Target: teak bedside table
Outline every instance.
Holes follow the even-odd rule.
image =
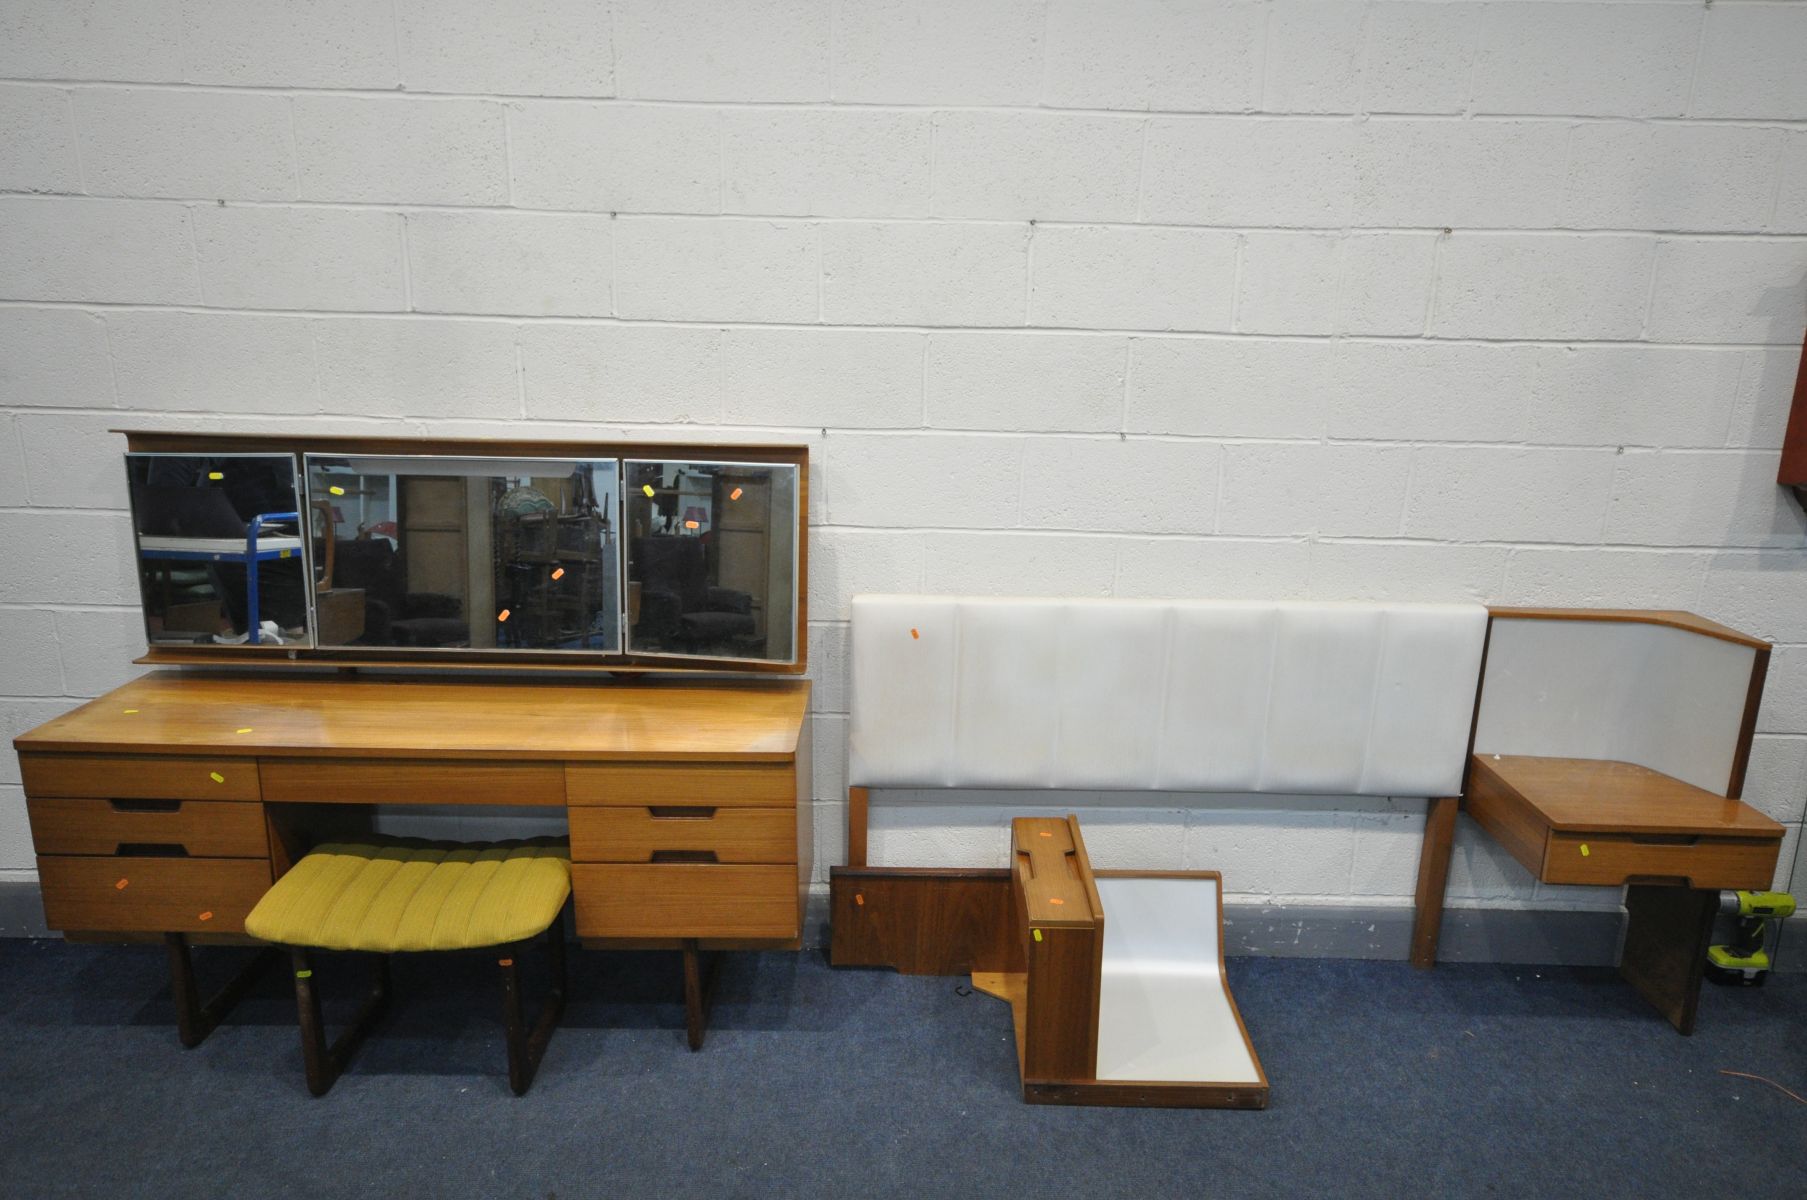
[[[1768,888],[1771,884],[1784,831],[1781,825],[1740,800],[1720,796],[1645,767],[1623,762],[1533,756],[1477,754],[1472,759],[1464,810],[1541,881],[1552,884],[1626,886],[1627,927],[1620,972],[1684,1034],[1694,1028],[1700,986],[1721,890]]]

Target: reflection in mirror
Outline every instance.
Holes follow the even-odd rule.
[[[795,662],[798,498],[797,468],[793,465],[630,460],[624,464],[628,562],[627,614],[630,652],[778,662]]]
[[[619,590],[615,511],[618,464],[614,461],[308,455],[307,462],[310,525],[316,566],[314,600],[319,645],[458,649],[617,652]]]
[[[152,645],[310,645],[295,457],[289,454],[203,455],[135,453],[126,456],[147,641]]]

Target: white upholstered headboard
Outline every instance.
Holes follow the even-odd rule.
[[[1026,599],[874,595],[855,597],[852,607],[850,785],[881,788],[1030,788],[1257,792],[1434,797],[1459,795],[1489,615],[1483,605]]]

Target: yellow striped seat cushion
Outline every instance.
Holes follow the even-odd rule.
[[[519,941],[544,932],[559,915],[571,888],[566,839],[548,838],[490,843],[431,842],[419,839],[385,838],[320,845],[280,878],[244,920],[247,934],[279,944],[327,949],[390,952],[470,949]]]

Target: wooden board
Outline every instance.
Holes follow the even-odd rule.
[[[582,938],[634,937],[793,938],[801,933],[795,865],[572,864],[576,930]]]
[[[571,805],[615,805],[631,807],[662,805],[766,806],[792,803],[796,786],[792,767],[779,764],[726,763],[710,766],[688,764],[681,766],[624,763],[603,765],[580,764],[568,767],[566,789]]]
[[[483,804],[519,806],[563,806],[565,802],[565,773],[561,764],[449,760],[381,761],[368,759],[320,760],[274,758],[261,765],[265,800],[281,802],[374,804]]]
[[[208,859],[39,856],[38,867],[47,925],[57,930],[242,933],[244,918],[271,886],[270,864],[267,859]]]
[[[705,854],[722,863],[791,863],[797,851],[796,812],[793,808],[691,807],[673,805],[652,807],[580,806],[569,809],[571,854],[574,861],[652,863],[669,854]]]
[[[399,758],[681,761],[732,758],[787,763],[794,759],[809,699],[809,682],[800,680],[724,682],[696,685],[677,682],[624,682],[601,686],[540,682],[309,678],[153,672],[14,739],[19,752],[127,752],[146,755],[254,754],[259,757]],[[63,784],[64,794],[185,796],[158,783],[155,791],[111,793],[84,782]],[[196,798],[216,798],[195,782]]]
[[[241,757],[171,755],[160,757],[114,754],[47,755],[28,752],[39,743],[35,736],[45,725],[16,738],[25,792],[35,796],[256,801],[261,795],[257,761],[248,755]],[[120,743],[101,743],[100,749],[118,749]],[[120,708],[136,707],[135,700],[126,700]],[[93,701],[83,709],[93,708],[104,701]],[[132,743],[133,749],[151,749]],[[247,750],[241,737],[239,750]]]
[[[26,804],[35,848],[40,855],[115,855],[124,846],[173,848],[193,857],[263,857],[269,854],[264,812],[258,804],[207,801],[141,802],[92,799],[29,797]]]
[[[1025,970],[1022,947],[1013,925],[1011,871],[1001,868],[949,869],[834,867],[830,879],[831,936],[830,959],[835,967],[888,967],[904,974],[952,975]]]
[[[1474,755],[1470,790],[1505,789],[1523,800],[1548,829],[1570,832],[1610,832],[1630,834],[1781,838],[1782,826],[1747,804],[1695,787],[1651,769],[1628,763],[1579,759],[1484,755]]]

